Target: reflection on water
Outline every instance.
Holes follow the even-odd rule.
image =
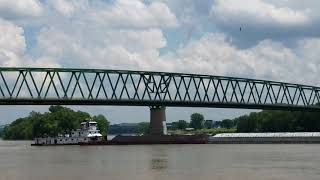
[[[167,159],[154,158],[153,157],[151,161],[152,165],[152,169],[160,170],[165,169],[167,169],[168,165],[168,163]]]
[[[320,180],[320,145],[204,145],[151,145],[145,146],[141,145],[137,146],[62,146],[40,147],[31,147],[29,142],[8,142],[0,141],[0,180],[81,180],[94,179],[121,180],[175,179],[192,180],[196,179],[207,180],[299,180],[305,179],[312,180]]]
[[[163,170],[168,168],[168,159],[167,148],[164,146],[151,146],[151,169],[156,170]]]

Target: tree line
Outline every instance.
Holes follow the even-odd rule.
[[[102,115],[92,116],[88,113],[80,111],[75,111],[69,108],[61,106],[49,106],[49,112],[41,113],[32,111],[27,117],[19,118],[3,129],[2,134],[2,139],[23,140],[30,140],[36,137],[41,137],[52,136],[50,137],[58,136],[58,134],[70,134],[72,130],[79,129],[80,127],[80,123],[86,119],[91,119],[97,122],[99,128],[102,135],[106,135],[109,123],[107,119]]]
[[[320,112],[294,111],[264,110],[260,112],[255,112],[232,119],[225,119],[221,121],[216,121],[217,126],[221,128],[230,129],[235,128],[237,132],[315,132],[320,131]],[[210,124],[210,121],[205,121],[203,115],[199,113],[193,113],[190,117],[190,123],[184,120],[180,120],[172,123],[172,130],[180,129],[184,129],[188,127],[193,128],[197,130],[202,129],[212,129],[212,124]]]
[[[233,119],[234,124],[236,124],[237,132],[315,132],[320,131],[320,112],[295,111],[273,111],[269,110],[267,111],[255,112]]]
[[[32,111],[27,117],[17,119],[9,125],[0,128],[0,134],[3,139],[32,139],[36,137],[52,136],[56,136],[59,134],[69,134],[72,130],[80,128],[80,123],[84,120],[90,118],[98,122],[98,127],[103,135],[107,134],[109,123],[107,119],[102,115],[92,116],[88,113],[80,111],[76,111],[62,106],[50,106],[49,112],[41,113]],[[236,130],[238,132],[315,132],[320,131],[320,112],[307,112],[297,111],[293,112],[289,111],[277,111],[266,110],[259,112],[255,112],[232,119],[223,119],[225,120],[215,122],[217,126],[226,129]],[[193,113],[190,117],[190,121],[180,120],[171,123],[169,130],[184,130],[189,127],[199,131],[197,132],[210,133],[207,130],[213,129],[212,121],[206,121],[203,115],[199,113]],[[149,122],[140,122],[135,128],[135,132],[142,134],[149,134]]]
[[[0,137],[2,137],[3,131],[3,130],[5,127],[5,125],[0,125]]]
[[[171,130],[175,130],[180,129],[178,130],[183,130],[187,128],[192,128],[196,130],[205,129],[211,129],[215,127],[219,127],[228,129],[233,128],[237,125],[233,123],[235,122],[234,121],[229,119],[225,119],[221,121],[219,121],[205,120],[204,115],[200,113],[192,113],[190,117],[190,123],[184,120],[179,120],[171,123],[171,127],[170,128]]]

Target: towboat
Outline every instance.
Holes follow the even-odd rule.
[[[84,144],[99,143],[104,141],[104,137],[101,135],[99,130],[97,126],[97,122],[91,120],[87,120],[81,123],[81,129],[74,130],[69,134],[58,135],[57,137],[43,137],[35,138],[34,141],[33,146],[39,146],[60,145],[75,145]]]

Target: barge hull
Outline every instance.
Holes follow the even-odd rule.
[[[231,138],[227,137],[212,137],[214,138],[209,138],[209,144],[320,144],[320,137],[271,137],[273,138],[267,137],[257,137],[253,138],[243,137],[235,137]]]
[[[33,146],[51,146],[72,145],[81,145],[85,146],[94,145],[142,145],[163,144],[207,144],[208,142],[209,136],[205,135],[170,135],[154,136],[150,135],[142,136],[123,136],[119,135],[110,140],[97,141],[87,142],[81,142],[74,144],[30,144]]]
[[[149,135],[145,136],[117,136],[110,141],[109,140],[109,144],[116,145],[129,145],[148,144],[207,144],[208,142],[209,136],[205,135],[164,135],[158,136]]]

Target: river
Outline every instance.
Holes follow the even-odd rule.
[[[166,145],[110,146],[62,146],[40,147],[31,147],[27,141],[0,141],[0,180],[103,180],[172,180],[180,179],[187,180],[296,180],[320,180],[320,145],[217,145],[210,144],[204,145]]]

